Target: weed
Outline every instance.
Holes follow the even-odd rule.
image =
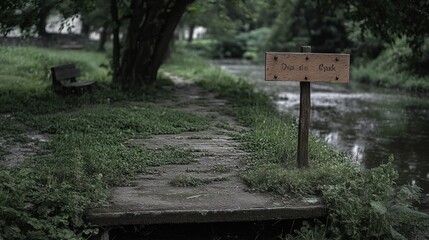
[[[226,165],[217,165],[213,167],[214,168],[210,170],[214,172],[217,173],[227,173],[232,171],[231,167]]]
[[[199,178],[191,176],[181,174],[176,176],[170,181],[171,185],[175,187],[195,187],[215,182],[224,181],[227,179],[222,177],[214,178]]]
[[[312,226],[307,222],[304,221],[303,226],[298,230],[294,230],[295,234],[294,235],[290,234],[286,235],[283,239],[290,240],[319,240],[330,239],[326,237],[327,227],[319,222],[316,225]]]
[[[157,166],[169,164],[182,164],[182,165],[191,163],[195,161],[192,156],[192,151],[189,149],[183,149],[171,147],[167,147],[163,149],[158,149],[151,152],[159,156],[154,156],[153,158],[149,159],[148,160],[148,165],[151,166]]]
[[[410,239],[416,229],[423,230],[429,226],[429,216],[415,210],[411,204],[420,197],[418,188],[410,186],[403,186],[399,188],[394,187],[395,180],[398,178],[392,160],[388,163],[366,172],[355,172],[351,179],[342,183],[334,185],[326,186],[322,189],[325,201],[332,207],[330,218],[331,222],[330,229],[335,235],[339,235],[346,236],[350,239],[367,239],[385,237],[393,239]]]
[[[215,125],[216,127],[221,128],[228,131],[236,131],[230,124],[224,121],[222,121],[220,122]]]
[[[181,174],[174,177],[170,182],[171,185],[177,187],[194,187],[199,186],[205,184],[204,180],[202,179]]]
[[[215,156],[215,154],[206,150],[205,151],[201,151],[200,155],[199,153],[198,156],[203,157],[211,157]]]
[[[231,167],[230,167],[226,165],[215,165],[213,168],[204,170],[191,169],[187,169],[186,172],[204,173],[227,173],[231,171],[232,170]]]

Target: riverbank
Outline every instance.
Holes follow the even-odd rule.
[[[206,89],[217,93],[223,97],[229,99],[234,103],[234,107],[226,110],[251,130],[240,138],[248,149],[252,153],[246,164],[248,168],[242,172],[242,176],[252,190],[272,192],[284,196],[291,194],[321,194],[332,208],[330,218],[330,226],[318,230],[333,233],[353,238],[363,238],[375,234],[388,236],[394,234],[389,229],[400,224],[393,221],[403,221],[406,217],[400,213],[393,210],[397,207],[389,204],[399,198],[398,191],[394,185],[397,175],[391,162],[363,173],[347,158],[335,150],[327,146],[325,142],[312,136],[310,140],[310,155],[311,169],[298,170],[295,163],[296,134],[297,128],[294,120],[277,112],[268,96],[263,93],[256,92],[252,85],[225,73],[218,69],[211,67],[202,59],[188,52],[184,51],[178,53],[166,67],[167,71],[192,79]],[[365,224],[378,219],[377,227]],[[413,191],[405,186],[402,191]],[[386,210],[381,213],[379,207]],[[406,204],[401,206],[411,206]]]
[[[386,49],[376,58],[360,65],[351,67],[351,75],[352,79],[366,84],[370,84],[379,87],[395,89],[401,91],[405,91],[419,93],[425,96],[429,93],[429,75],[427,73],[417,73],[410,70],[409,61],[411,60],[409,56],[412,54],[411,49],[402,41],[398,41],[395,45],[391,46]],[[421,68],[421,66],[412,66],[415,68]]]
[[[189,163],[192,153],[181,148],[170,148],[150,149],[123,143],[130,139],[143,139],[153,135],[206,130],[212,120],[209,116],[199,116],[157,104],[161,99],[170,98],[169,80],[161,75],[157,86],[134,93],[120,93],[108,85],[107,69],[99,66],[107,63],[105,56],[86,52],[56,51],[32,48],[8,48],[0,47],[2,64],[0,69],[1,137],[1,150],[0,159],[8,164],[0,164],[0,234],[5,238],[25,238],[80,239],[96,233],[97,229],[83,221],[83,210],[104,203],[109,199],[111,187],[130,183],[126,180],[145,171],[151,166],[173,163]],[[305,228],[304,232],[321,236],[352,238],[362,238],[372,236],[393,236],[398,231],[407,236],[413,233],[414,225],[424,228],[420,214],[410,210],[411,203],[417,195],[415,189],[407,187],[397,189],[394,184],[397,175],[391,163],[363,172],[341,154],[326,145],[323,141],[312,136],[310,140],[310,169],[300,170],[295,165],[296,131],[295,121],[289,116],[283,116],[277,112],[267,95],[258,92],[249,84],[208,65],[204,59],[180,50],[163,70],[195,81],[204,88],[230,101],[232,105],[223,107],[224,114],[230,114],[249,129],[231,136],[242,142],[243,150],[252,153],[244,161],[240,173],[250,190],[274,193],[281,197],[315,194],[322,196],[330,209],[328,224],[319,224],[317,228]],[[56,65],[68,62],[76,63],[83,70],[85,78],[98,80],[100,86],[94,93],[76,97],[61,98],[52,93],[46,70],[49,64]],[[14,163],[7,160],[16,158],[13,154],[22,156],[22,161]],[[218,124],[225,129],[229,128],[228,124]]]

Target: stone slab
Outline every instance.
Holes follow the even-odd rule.
[[[215,98],[214,94],[209,94],[194,85],[184,85],[183,89],[178,87],[175,91],[177,101],[165,103],[170,107],[202,115],[210,114],[213,118],[210,128],[204,131],[165,135],[157,135],[147,139],[130,139],[124,143],[151,149],[157,149],[169,146],[192,149],[193,162],[186,165],[172,165],[156,166],[148,168],[148,173],[135,176],[127,186],[113,188],[111,201],[105,206],[87,210],[86,215],[87,221],[100,226],[109,227],[128,225],[182,223],[196,223],[250,221],[310,218],[327,216],[327,210],[320,200],[313,197],[303,198],[281,197],[249,190],[238,174],[245,167],[244,163],[249,153],[242,150],[241,143],[230,136],[231,130],[238,134],[246,129],[237,124],[232,117],[221,114],[223,107],[229,103]],[[193,187],[178,187],[171,184],[177,176],[183,176],[205,180],[203,184]],[[226,130],[221,127],[226,124],[230,127]]]

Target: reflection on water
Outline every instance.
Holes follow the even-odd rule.
[[[415,184],[423,188],[426,198],[423,207],[429,209],[429,98],[418,98],[405,94],[389,91],[384,91],[370,89],[366,86],[360,86],[351,80],[352,84],[312,84],[311,101],[312,106],[311,115],[311,132],[325,139],[327,143],[349,154],[354,161],[361,163],[363,168],[371,168],[387,161],[390,155],[394,155],[395,163],[400,175],[399,184]],[[299,83],[287,82],[264,82],[264,67],[240,62],[226,62],[222,61],[215,64],[228,71],[237,74],[254,83],[261,89],[277,95],[275,102],[280,111],[291,113],[297,117],[299,110]]]

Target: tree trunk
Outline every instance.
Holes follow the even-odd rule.
[[[105,50],[105,44],[107,40],[109,34],[108,31],[108,22],[105,22],[102,27],[101,29],[99,43],[98,51],[104,52]]]
[[[86,19],[83,18],[81,19],[82,23],[82,27],[81,34],[87,39],[89,39],[90,34],[91,30],[91,26],[90,25],[86,20]]]
[[[172,54],[175,43],[176,38],[175,38],[174,34],[172,38],[171,38],[166,51],[164,55],[163,63],[164,62],[166,61],[170,58]]]
[[[188,38],[187,39],[188,43],[191,43],[193,41],[193,37],[195,28],[195,24],[191,23],[190,27],[189,25],[189,29]]]
[[[112,20],[114,24],[112,31],[113,35],[113,60],[112,64],[113,72],[113,84],[118,84],[120,79],[119,80],[120,59],[120,47],[121,49],[119,36],[120,28],[121,23],[119,19],[118,8],[116,0],[111,0],[110,3],[110,9]]]
[[[132,11],[132,16],[129,23],[125,48],[121,61],[120,72],[120,78],[121,85],[124,90],[132,89],[151,84],[156,80],[157,73],[166,55],[171,38],[173,37],[174,31],[187,6],[195,0],[184,0],[180,1],[152,0],[145,1],[139,0],[133,0],[131,6]]]
[[[46,0],[39,0],[38,4],[37,21],[36,26],[37,32],[40,37],[44,37],[48,35],[46,31],[47,19],[49,15],[51,8],[47,5]]]

